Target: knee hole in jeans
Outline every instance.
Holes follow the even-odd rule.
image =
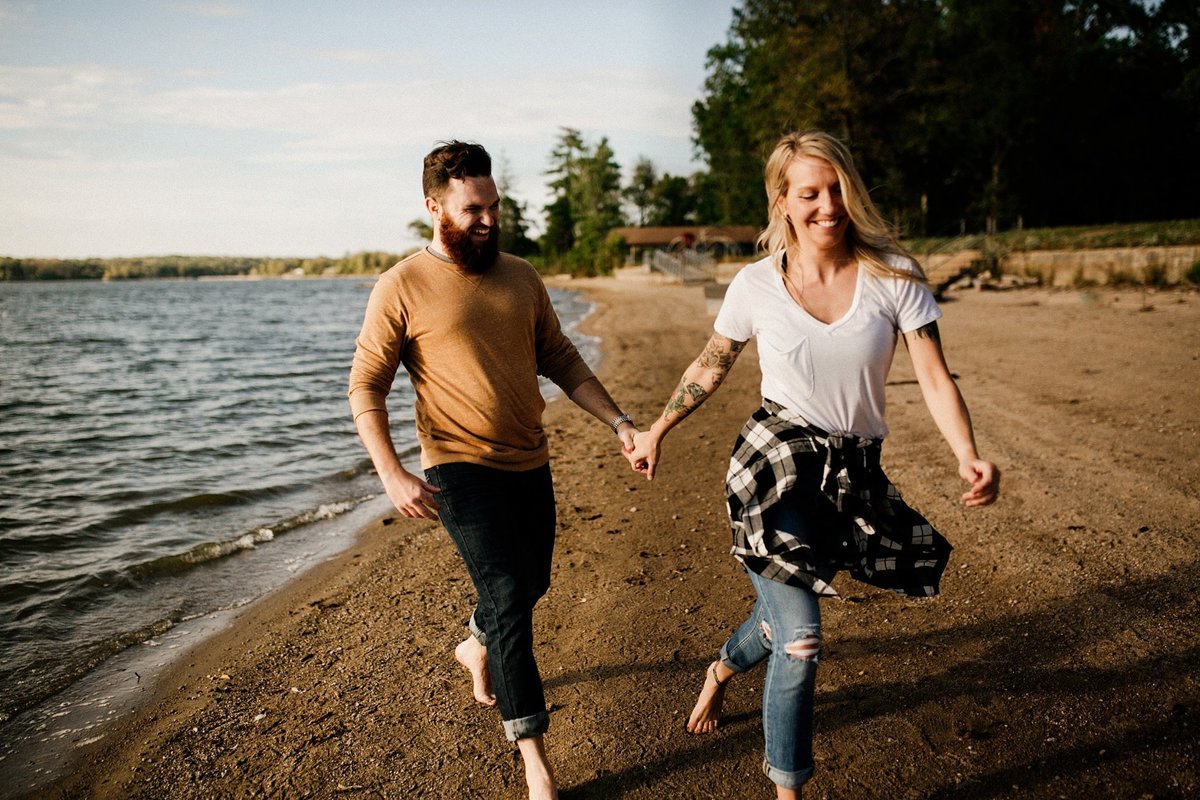
[[[791,658],[807,661],[819,661],[822,640],[818,633],[811,633],[784,644],[784,652]]]

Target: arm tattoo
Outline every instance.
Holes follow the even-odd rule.
[[[720,386],[745,344],[714,333],[694,365],[708,373],[700,379],[712,385],[707,389],[700,383],[689,381],[687,373],[662,413],[665,420],[674,417],[681,420],[692,413],[707,397],[711,391]]]
[[[714,389],[720,386],[735,362],[738,355],[745,346],[745,342],[738,342],[715,334],[709,341],[695,363],[699,368],[711,370]]]
[[[735,341],[714,336],[708,343],[696,362],[697,366],[708,368],[716,368],[723,372],[727,372],[732,366],[738,355],[743,348],[745,343]]]
[[[707,396],[706,390],[697,383],[688,383],[679,385],[677,392],[664,411],[664,417],[670,414],[675,414],[681,419],[691,414]],[[687,397],[691,397],[691,403],[686,402]]]
[[[940,344],[940,335],[937,322],[933,321],[919,328],[914,332],[917,338],[929,339]]]

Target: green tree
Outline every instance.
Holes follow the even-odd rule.
[[[560,131],[559,139],[550,155],[550,165],[546,172],[551,179],[549,185],[553,200],[543,208],[546,214],[546,227],[541,242],[543,253],[549,258],[558,259],[571,250],[575,242],[576,215],[572,205],[578,193],[577,185],[582,161],[586,150],[582,135],[577,129],[562,127]]]
[[[434,231],[431,222],[423,218],[416,218],[408,223],[407,228],[412,235],[423,240],[432,241]]]
[[[764,218],[761,170],[767,154],[784,131],[815,127],[827,130],[851,143],[860,167],[885,194],[904,191],[901,176],[890,172],[900,151],[922,153],[930,147],[923,139],[929,128],[921,123],[936,85],[926,76],[934,59],[932,31],[940,15],[935,0],[816,0],[802,4],[777,0],[747,0],[735,13],[727,42],[710,49],[704,97],[692,107],[697,144],[706,156],[721,223],[760,223]]]
[[[685,177],[664,174],[656,181],[651,195],[652,205],[646,224],[657,226],[671,226],[688,224],[697,221],[695,215],[697,204],[691,182]]]
[[[501,198],[499,214],[500,235],[499,244],[501,251],[524,257],[538,252],[538,243],[528,236],[529,226],[526,216],[526,206],[512,196],[513,184],[508,162],[503,160],[497,181],[497,188]]]
[[[548,259],[558,262],[574,273],[593,274],[610,269],[616,256],[607,242],[609,230],[624,223],[621,205],[620,167],[605,136],[593,147],[589,147],[578,130],[563,127],[559,140],[551,154],[551,163],[547,173],[551,178],[549,185],[553,199],[545,208],[546,228],[541,241],[542,250]]]
[[[652,207],[654,187],[658,180],[657,170],[652,161],[645,157],[640,157],[635,164],[629,183],[622,191],[622,196],[635,211],[633,219],[634,223],[639,226],[646,225]]]
[[[610,229],[624,223],[621,205],[620,167],[615,160],[615,155],[606,137],[602,137],[593,150],[581,159],[578,175],[573,185],[575,193],[572,204],[574,211],[576,238],[576,249],[581,249],[587,254],[598,251]]]

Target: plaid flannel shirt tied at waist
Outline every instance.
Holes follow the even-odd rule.
[[[811,425],[800,415],[764,398],[762,407],[751,416],[736,440],[726,479],[727,506],[733,531],[732,554],[753,571],[775,581],[808,587],[820,595],[837,596],[830,583],[840,569],[847,569],[854,579],[907,596],[926,597],[938,594],[940,579],[948,562],[951,546],[921,515],[909,507],[880,467],[881,440],[864,440],[849,434],[829,434]],[[836,560],[820,556],[790,533],[765,527],[765,513],[798,483],[797,459],[819,458],[825,452],[821,492],[852,524],[853,546],[848,557]]]

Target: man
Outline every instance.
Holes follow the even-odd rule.
[[[532,609],[548,588],[556,522],[538,374],[551,379],[578,406],[610,425],[627,451],[636,430],[564,335],[541,280],[528,262],[498,251],[500,199],[491,172],[491,159],[482,146],[455,141],[441,144],[424,159],[423,186],[434,229],[432,244],[383,273],[371,294],[350,373],[349,398],[358,431],[393,505],[406,516],[441,520],[461,554],[479,596],[466,639],[455,648],[455,657],[471,674],[475,699],[485,705],[498,705],[507,739],[516,742],[523,759],[531,799],[558,797],[542,739],[549,722],[540,676],[533,656]],[[399,363],[404,363],[416,394],[415,413],[424,480],[402,467],[391,442],[385,400]]]

